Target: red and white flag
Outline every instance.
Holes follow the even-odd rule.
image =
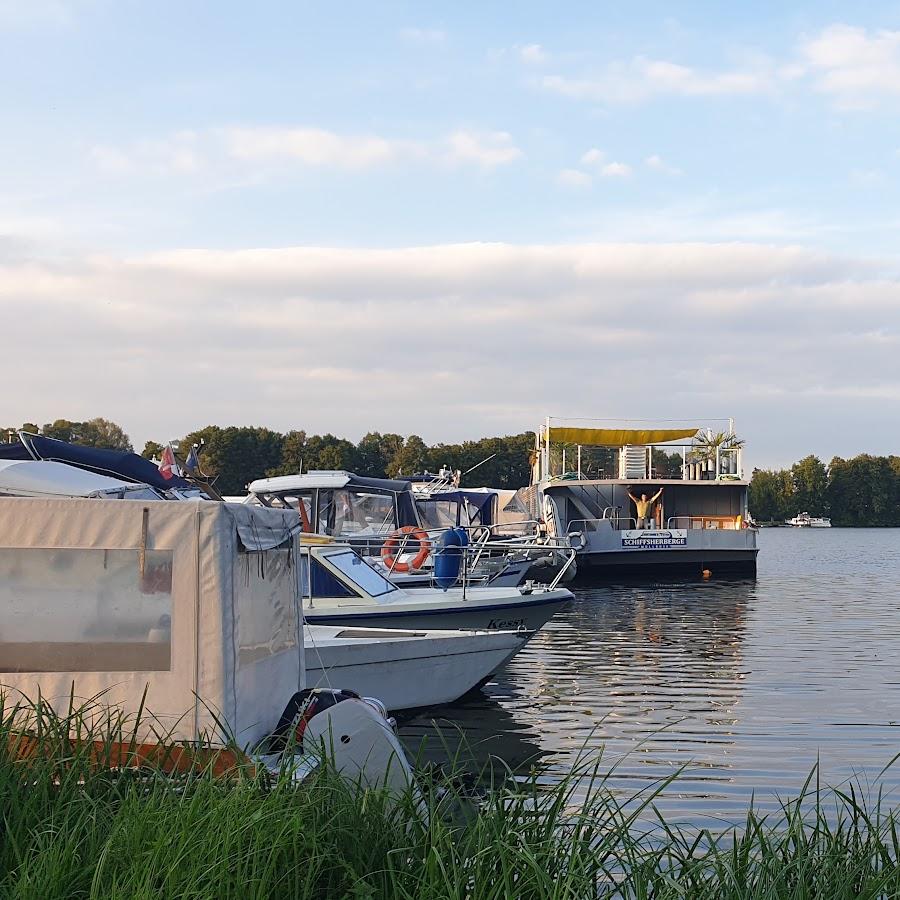
[[[164,479],[169,480],[176,476],[180,475],[179,469],[171,445],[167,445],[163,451],[161,457],[161,461],[158,468],[161,475]]]

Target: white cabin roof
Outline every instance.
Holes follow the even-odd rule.
[[[350,480],[351,474],[345,471],[325,470],[312,470],[307,473],[258,479],[248,484],[248,490],[253,494],[320,488],[343,488]]]
[[[52,461],[10,460],[0,462],[0,495],[36,497],[95,497],[125,490],[141,489],[143,486],[101,475],[62,463]]]

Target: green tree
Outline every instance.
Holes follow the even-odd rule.
[[[81,423],[79,443],[88,446],[107,449],[126,451],[132,451],[132,445],[129,437],[119,425],[104,418],[98,417]]]
[[[357,457],[358,474],[367,476],[384,478],[389,477],[389,471],[393,458],[397,456],[404,445],[404,439],[401,435],[389,433],[383,434],[376,432],[370,432],[361,439],[356,447]]]
[[[44,436],[85,446],[124,451],[132,451],[132,445],[129,437],[118,424],[102,417],[97,417],[83,422],[78,422],[62,419],[44,425],[41,432]]]
[[[430,460],[429,451],[422,438],[417,435],[410,435],[393,456],[388,467],[389,476],[393,477],[399,474],[410,475],[417,473],[428,467]]]
[[[274,475],[282,475],[295,474],[308,469],[309,457],[307,453],[307,436],[304,430],[292,430],[285,434],[283,440],[281,457],[278,467],[267,474]]]
[[[315,435],[307,439],[307,452],[310,458],[306,468],[307,472],[311,469],[346,471],[355,472],[357,459],[355,445],[348,441],[337,437],[329,433],[321,436]]]
[[[862,527],[893,526],[900,525],[900,480],[891,458],[861,454],[849,461],[835,456],[829,467],[827,493],[831,517],[835,525]]]
[[[222,495],[239,495],[244,493],[249,482],[264,476],[271,470],[279,466],[282,455],[284,436],[265,427],[230,427],[208,426],[185,436],[178,444],[178,458],[183,461],[194,444],[198,445],[198,454],[202,472],[215,479],[215,487]]]
[[[754,469],[749,488],[749,508],[751,515],[759,522],[781,522],[792,515],[793,493],[793,482],[791,472],[787,470],[768,470]]]
[[[80,437],[80,431],[81,423],[63,419],[58,419],[51,423],[44,424],[41,430],[41,434],[47,437],[68,442],[77,442]]]
[[[154,441],[147,441],[145,444],[141,454],[144,458],[152,460],[154,459],[159,460],[164,449],[164,445]]]
[[[682,477],[683,455],[678,452],[669,453],[661,449],[654,448],[652,451],[652,465],[657,477],[669,479],[678,479]]]
[[[792,505],[794,513],[806,511],[815,516],[820,516],[826,514],[828,509],[828,500],[827,491],[828,477],[826,468],[819,458],[814,455],[809,455],[793,465],[791,469],[792,484],[793,488]]]

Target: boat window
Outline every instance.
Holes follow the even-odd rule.
[[[432,500],[418,500],[417,505],[423,524],[429,530],[446,529],[456,527],[459,522],[459,505],[456,501]]]
[[[328,554],[327,560],[368,595],[378,597],[397,590],[396,586],[384,577],[354,552],[349,550]]]
[[[299,587],[301,596],[305,598],[344,598],[357,596],[356,592],[352,590],[323,565],[320,561],[305,553],[301,553],[298,569]]]
[[[287,546],[254,553],[241,553],[238,559],[240,571],[235,587],[237,663],[239,667],[252,665],[267,657],[297,648],[298,632],[296,614],[296,587],[293,550]]]
[[[319,532],[339,537],[347,537],[388,534],[396,529],[394,509],[393,495],[344,489],[320,491],[318,528]]]
[[[167,671],[171,669],[172,551],[146,551],[142,556],[138,550],[16,548],[0,548],[0,672],[72,672]]]

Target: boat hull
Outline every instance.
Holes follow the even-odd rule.
[[[758,550],[747,551],[710,550],[700,551],[644,551],[639,554],[607,552],[578,554],[579,566],[577,580],[581,582],[601,580],[605,577],[648,575],[701,575],[705,569],[715,574],[734,574],[752,576],[756,575]]]
[[[534,632],[452,632],[403,630],[349,629],[314,626],[306,630],[304,650],[307,686],[335,685],[378,698],[393,712],[409,710],[452,702],[485,682],[527,643]],[[386,634],[406,635],[395,637],[379,637]]]
[[[421,629],[477,629],[493,631],[522,629],[529,632],[537,630],[573,598],[568,590],[558,590],[542,594],[524,595],[517,601],[503,602],[485,602],[476,598],[471,599],[428,603],[368,604],[337,606],[325,605],[319,600],[304,609],[305,620],[311,624],[335,624],[387,628],[397,627]],[[425,589],[415,592],[414,597],[425,593]]]

